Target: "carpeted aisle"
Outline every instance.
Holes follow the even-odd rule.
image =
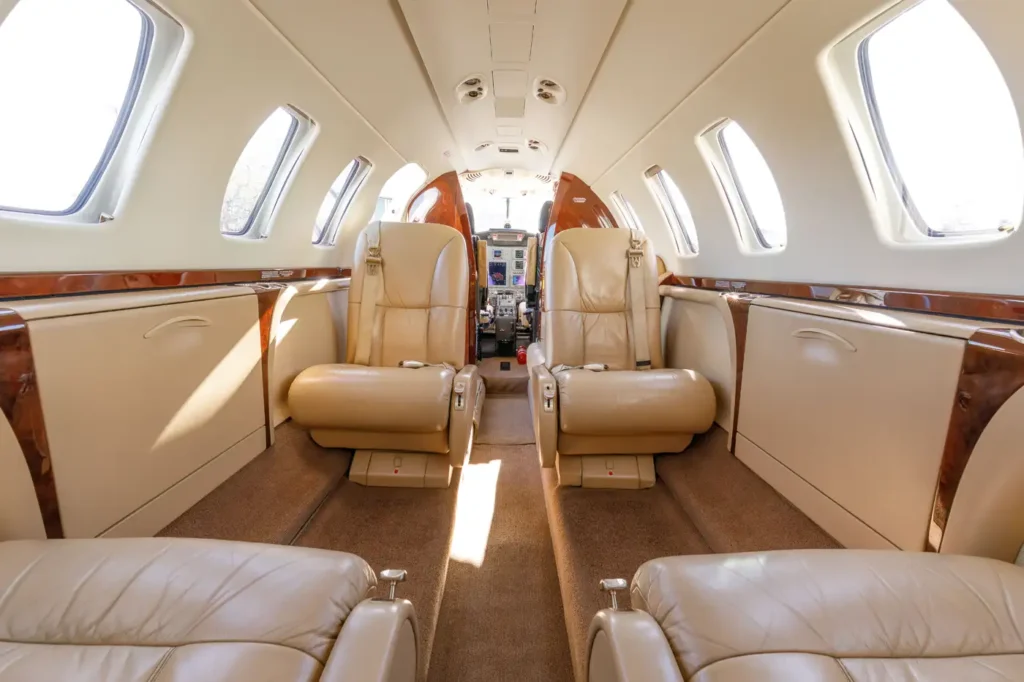
[[[475,443],[490,445],[519,445],[532,444],[534,440],[532,421],[528,400],[525,395],[486,395],[482,412],[480,426],[475,436]]]

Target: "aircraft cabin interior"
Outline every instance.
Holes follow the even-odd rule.
[[[883,682],[1024,682],[1024,75],[1022,0],[0,0],[0,682]]]

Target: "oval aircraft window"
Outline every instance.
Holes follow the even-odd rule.
[[[894,183],[917,227],[927,236],[935,237],[1005,232],[1019,228],[1024,210],[1024,145],[1017,113],[1008,86],[983,41],[947,0],[926,0],[880,28],[860,46],[861,73],[873,124]]]
[[[780,192],[769,166],[754,142],[742,127],[734,121],[730,121],[719,130],[719,138],[726,162],[734,181],[741,204],[755,236],[763,249],[779,249],[785,246],[787,228],[784,208]]]
[[[0,108],[0,209],[56,216],[77,213],[86,203],[112,157],[138,94],[153,34],[149,18],[128,0],[21,0],[0,23],[0,88],[6,105]]]
[[[225,194],[220,217],[221,232],[227,235],[240,236],[249,232],[264,207],[273,203],[271,193],[276,178],[280,175],[290,148],[298,133],[299,119],[284,107],[279,107],[266,120],[251,138],[242,152],[230,176]]]
[[[312,240],[314,244],[329,246],[334,245],[341,224],[371,166],[370,161],[358,156],[348,164],[330,187],[321,205],[316,218]]]
[[[439,190],[435,187],[427,190],[418,196],[414,201],[409,211],[408,221],[415,223],[423,223],[427,215],[436,202],[440,194]]]

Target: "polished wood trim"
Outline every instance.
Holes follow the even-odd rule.
[[[1018,296],[891,288],[774,281],[740,280],[683,276],[672,274],[661,284],[717,291],[755,294],[866,306],[870,307],[1011,322],[1024,322],[1024,297]]]
[[[347,277],[351,276],[351,268],[295,268],[289,269],[191,270],[84,272],[0,274],[0,299],[38,297],[74,294],[96,294],[127,291],[275,281],[295,281],[313,279]]]
[[[619,227],[613,214],[587,183],[578,177],[569,173],[561,173],[547,227],[554,225],[556,234],[567,229],[580,228],[600,228],[606,226]]]
[[[423,222],[450,226],[460,232],[465,240],[469,269],[469,287],[467,293],[466,364],[475,364],[477,355],[476,340],[478,271],[476,253],[473,243],[473,230],[470,223],[458,173],[453,171],[440,175],[414,195],[408,204],[410,208],[421,195],[433,189],[439,190],[437,199],[425,215]]]
[[[732,432],[729,447],[729,451],[734,453],[739,422],[740,401],[749,315],[749,311],[751,304],[758,296],[743,294],[732,294],[725,297],[732,316],[734,327],[736,355],[736,372],[734,388],[734,400],[732,416]]]
[[[950,417],[934,502],[926,549],[935,552],[939,551],[958,488],[971,456],[983,432],[1000,408],[1018,391],[1024,386],[1024,340],[1014,330],[1000,329],[979,329],[968,341],[964,353],[955,399]]]
[[[261,353],[261,363],[266,445],[268,449],[273,443],[273,428],[269,384],[270,378],[269,355],[272,323],[277,302],[286,285],[281,283],[262,283],[257,286],[256,295],[257,299]]]
[[[9,422],[19,443],[31,477],[47,538],[63,538],[64,534],[46,428],[28,326],[24,319],[13,310],[0,309],[0,409]]]

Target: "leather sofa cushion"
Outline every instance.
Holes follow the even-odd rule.
[[[560,431],[566,434],[612,436],[689,433],[701,433],[712,427],[716,406],[714,391],[707,380],[691,370],[662,369],[645,371],[617,371],[595,372],[584,370],[569,370],[558,373]]]
[[[447,430],[454,371],[443,367],[425,367],[417,369],[394,367],[370,367],[358,365],[321,365],[307,369],[298,375],[290,387],[288,399],[293,418],[298,424],[313,429],[340,429],[364,432],[437,433]]]
[[[639,569],[632,583],[632,606],[649,612],[661,625],[685,678],[705,682],[782,681],[866,682],[870,680],[972,680],[1021,679],[1024,674],[1024,639],[1017,625],[1024,619],[1024,569],[990,559],[916,553],[818,550],[668,558],[648,562]]]

